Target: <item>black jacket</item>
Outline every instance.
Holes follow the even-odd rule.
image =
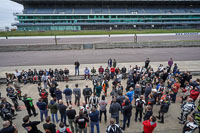
[[[67,106],[66,106],[63,104],[59,104],[58,107],[58,111],[59,109],[60,114],[66,114],[66,112]]]
[[[132,115],[132,105],[128,103],[130,102],[126,101],[125,102],[125,106],[123,108],[123,114],[128,117],[131,117]]]
[[[163,101],[161,104],[160,111],[164,113],[167,113],[169,109],[170,104],[171,103],[167,101]]]
[[[152,110],[148,111],[147,111],[144,116],[144,121],[146,120],[150,120],[149,119],[152,115],[153,114]]]

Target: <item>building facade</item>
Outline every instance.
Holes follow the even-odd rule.
[[[152,29],[156,28],[162,29],[195,28],[200,28],[200,0],[124,0],[126,1],[118,0],[53,0],[11,0],[24,5],[24,10],[20,13],[14,13],[18,22],[12,25],[17,26],[18,30],[42,30],[40,31],[49,30],[104,30],[127,29]]]

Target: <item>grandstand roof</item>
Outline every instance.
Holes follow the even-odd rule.
[[[200,0],[10,0],[21,4],[27,3],[31,3],[46,2],[56,3],[71,2],[142,2],[140,1],[145,2],[200,2]]]

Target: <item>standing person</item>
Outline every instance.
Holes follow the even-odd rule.
[[[47,104],[48,104],[48,92],[43,88],[39,94],[43,101]]]
[[[62,92],[59,88],[59,86],[57,86],[55,92],[54,91],[55,95],[57,101],[62,100]]]
[[[96,93],[97,97],[100,97],[102,89],[102,86],[101,85],[97,83],[97,85],[95,89],[96,89]]]
[[[144,129],[143,133],[153,133],[154,128],[157,126],[156,119],[156,117],[155,116],[151,116],[149,120],[143,121],[143,125],[144,125],[143,129]]]
[[[178,66],[175,62],[173,70],[173,74],[175,75],[175,74],[178,70]]]
[[[39,94],[41,92],[42,88],[41,83],[39,82],[37,87]]]
[[[135,118],[135,122],[137,122],[138,114],[138,112],[140,116],[139,119],[140,123],[142,120],[142,115],[145,103],[145,100],[143,100],[143,96],[141,94],[140,98],[137,98],[136,101],[135,106],[136,104],[136,109]]]
[[[145,99],[146,103],[149,99],[149,96],[152,91],[152,87],[149,82],[147,85],[146,83],[145,93],[144,91]],[[155,102],[156,102],[156,101],[155,100]]]
[[[127,70],[125,66],[123,66],[122,70],[121,68],[122,75],[122,79],[126,79],[126,72]]]
[[[150,61],[150,59],[148,57],[145,62],[145,68],[147,69],[149,65]]]
[[[132,103],[134,95],[134,91],[132,86],[127,93],[126,94],[126,95],[129,99],[130,103]]]
[[[112,59],[110,59],[112,58],[108,59],[108,66],[111,67],[112,67]]]
[[[135,100],[141,96],[142,90],[139,84],[136,84],[135,91],[134,92],[134,96]]]
[[[111,78],[113,79],[115,75],[115,69],[116,68],[112,67],[110,69]]]
[[[194,104],[193,99],[189,98],[188,98],[187,102],[181,105],[182,112],[181,113],[181,117],[179,117],[177,118],[181,121],[178,123],[183,124],[186,122],[187,118],[188,115],[193,111],[195,107],[195,102]]]
[[[97,107],[99,103],[99,101],[98,97],[97,97],[95,92],[94,91],[93,96],[90,97],[89,102],[90,107],[98,108]]]
[[[70,129],[68,127],[67,129],[63,122],[62,121],[59,125],[59,128],[56,133],[72,133]]]
[[[152,109],[153,108],[149,105],[146,106],[146,111],[143,119],[145,120],[143,121],[149,120],[152,115],[153,115]]]
[[[169,69],[170,71],[173,64],[173,59],[171,57],[168,62]]]
[[[66,112],[67,106],[64,105],[62,100],[59,100],[58,109],[60,113],[61,118],[61,122],[62,122],[66,125],[67,125],[66,122]]]
[[[73,93],[75,96],[75,105],[80,106],[80,105],[81,91],[79,87],[78,89],[78,84],[75,84],[75,88],[73,89]],[[78,103],[78,104],[77,105],[77,103]]]
[[[89,114],[90,119],[91,133],[94,133],[94,127],[96,124],[97,133],[100,133],[99,122],[99,111],[95,109],[97,108],[93,107],[92,108],[92,109],[90,113]]]
[[[49,102],[48,107],[50,110],[53,123],[55,123],[54,117],[54,115],[57,123],[59,122],[57,114],[58,110],[58,105],[54,99],[53,98],[50,100],[50,104]]]
[[[88,87],[88,85],[85,86],[87,87],[83,89],[83,94],[85,99],[86,105],[89,101],[89,99],[92,94],[92,89]]]
[[[170,99],[167,97],[165,97],[164,101],[161,102],[160,111],[159,112],[159,116],[157,118],[162,120],[157,122],[164,123],[164,114],[168,112],[170,104]]]
[[[176,96],[180,87],[180,84],[177,78],[176,81],[172,86],[173,95],[172,98],[172,103],[175,103],[176,101]]]
[[[117,124],[115,124],[115,121],[112,117],[110,120],[110,124],[106,129],[106,133],[122,133],[120,126]]]
[[[69,110],[67,110],[66,114],[68,118],[69,125],[73,133],[74,133],[75,130],[76,132],[77,133],[78,132],[77,125],[75,122],[76,110],[74,109],[72,109],[72,105],[70,105],[69,108]],[[75,129],[74,131],[74,127],[75,125]]]
[[[123,108],[123,128],[121,129],[125,130],[126,122],[127,121],[128,121],[127,126],[128,129],[130,125],[130,121],[132,114],[132,106],[127,99],[125,102],[125,106]]]
[[[42,76],[41,79],[43,83],[44,87],[44,89],[47,89],[47,83],[48,77],[46,73],[46,71],[45,71]]]
[[[79,64],[78,60],[74,63],[75,67],[75,76],[78,74],[79,77],[79,70],[80,62]]]
[[[83,133],[81,132],[87,133],[87,122],[89,122],[89,120],[84,114],[82,110],[81,112],[80,110],[79,115],[76,119],[75,121],[78,125],[79,133]]]
[[[117,64],[116,60],[114,58],[113,63],[113,67],[116,68]]]
[[[30,117],[32,116],[31,109],[32,111],[34,116],[35,116],[39,115],[37,114],[35,108],[33,104],[33,99],[31,97],[27,97],[27,94],[24,94],[23,98],[22,96],[22,101],[24,102],[25,106]]]
[[[104,119],[106,123],[107,121],[107,112],[106,107],[108,103],[106,99],[105,101],[105,95],[102,95],[102,98],[99,103],[100,109],[100,116],[99,119],[101,124],[101,119],[103,113],[104,115]]]
[[[102,83],[102,88],[104,92],[104,95],[107,96],[107,90],[109,86],[109,85],[108,81],[105,77]]]
[[[98,82],[96,78],[94,78],[93,81],[93,92],[96,92],[96,87],[98,84]]]
[[[84,71],[84,76],[85,80],[89,79],[90,77],[90,70],[86,67]],[[85,77],[88,76],[88,78]]]
[[[31,122],[29,119],[29,116],[27,115],[23,118],[23,122],[24,122],[22,125],[28,133],[42,133],[37,127],[37,125],[41,124],[40,123],[40,121],[35,121]]]
[[[109,113],[111,113],[111,118],[117,119],[116,120],[117,125],[119,122],[119,112],[121,109],[121,108],[120,104],[116,102],[116,97],[114,98],[113,99],[109,109]]]
[[[65,94],[65,96],[67,105],[68,107],[70,103],[72,106],[71,98],[72,94],[72,90],[70,89],[68,85],[66,85],[66,89],[64,89],[63,94]]]
[[[52,123],[51,124],[50,116],[48,116],[45,121],[47,122],[43,124],[43,127],[46,133],[56,133],[56,125]]]
[[[45,116],[45,120],[46,119],[48,115],[47,104],[41,99],[43,98],[39,98],[37,103],[36,104],[40,111],[40,119],[42,123],[43,121],[43,114]]]

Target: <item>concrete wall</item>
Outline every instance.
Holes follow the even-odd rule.
[[[147,42],[133,43],[129,42],[119,43],[113,43],[89,44],[62,44],[54,45],[50,44],[40,45],[16,45],[0,46],[0,52],[25,51],[39,51],[58,50],[69,50],[74,49],[78,50],[85,49],[104,49],[123,48],[158,48],[163,47],[161,48],[170,47],[200,47],[200,41],[176,41],[174,42]]]

